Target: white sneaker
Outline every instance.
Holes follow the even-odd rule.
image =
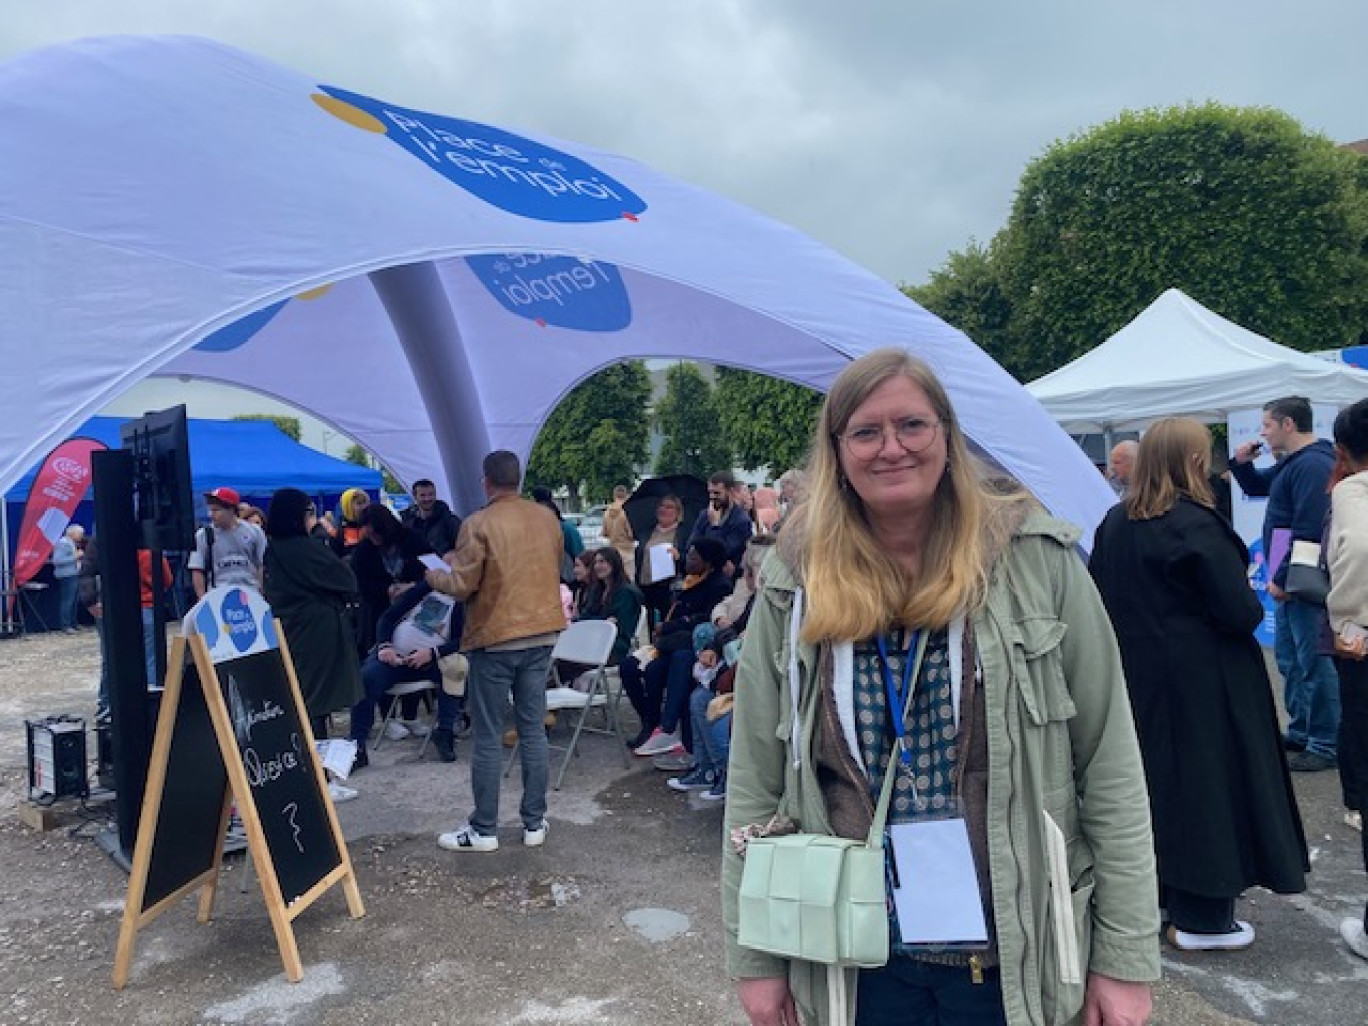
[[[1179,950],[1190,951],[1207,951],[1240,950],[1250,947],[1255,939],[1255,929],[1250,923],[1236,920],[1234,930],[1219,934],[1202,934],[1183,931],[1174,926],[1169,926],[1167,934],[1170,943]]]
[[[535,829],[530,829],[524,828],[523,835],[523,842],[526,847],[538,847],[545,843],[549,829],[549,822],[543,818],[539,827]]]
[[[667,734],[657,728],[643,744],[634,750],[636,755],[644,757],[662,755],[673,752],[677,748],[682,748],[679,731]]]
[[[330,780],[328,784],[329,793],[334,804],[350,801],[358,797],[359,793],[356,789],[351,788],[339,783],[335,780]]]
[[[1368,937],[1361,919],[1344,919],[1340,925],[1340,935],[1352,952],[1361,958],[1368,960]]]
[[[431,731],[431,727],[419,720],[405,720],[401,722],[410,735],[416,738],[423,738],[429,735]]]
[[[497,836],[483,835],[476,831],[467,824],[463,824],[455,830],[438,836],[437,842],[440,847],[448,850],[478,852],[492,852],[498,850],[499,844]]]
[[[396,720],[389,720],[386,724],[384,730],[384,735],[385,739],[393,741],[398,741],[410,736],[410,732],[403,722]]]

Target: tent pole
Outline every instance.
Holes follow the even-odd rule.
[[[424,403],[441,456],[455,510],[464,517],[484,506],[486,499],[481,486],[483,457],[490,451],[489,435],[480,394],[449,298],[436,267],[430,261],[378,270],[368,276],[390,317]]]

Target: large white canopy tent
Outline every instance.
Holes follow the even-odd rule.
[[[1368,396],[1368,374],[1342,363],[1323,360],[1280,345],[1214,313],[1179,290],[1171,287],[1103,344],[1061,368],[1030,383],[1027,388],[1066,431],[1075,434],[1136,430],[1166,416],[1190,416],[1209,423],[1223,422],[1232,411],[1255,409],[1279,395],[1304,395],[1316,403],[1343,406]]]
[[[112,36],[31,52],[0,67],[0,308],[0,493],[85,418],[146,375],[182,375],[241,385],[295,404],[357,439],[406,481],[425,475],[446,481],[458,509],[479,506],[479,458],[492,447],[527,455],[539,426],[569,388],[606,365],[632,357],[684,357],[744,367],[824,390],[850,359],[890,343],[915,351],[943,377],[969,437],[989,458],[1024,481],[1053,512],[1091,529],[1112,497],[1085,458],[1022,388],[971,342],[873,275],[781,224],[617,155],[394,105],[355,94],[208,40]]]

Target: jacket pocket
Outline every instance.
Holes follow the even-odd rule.
[[[1012,649],[1013,671],[1017,678],[1020,693],[1029,718],[1034,725],[1042,726],[1051,721],[1067,721],[1076,714],[1076,706],[1067,688],[1063,673],[1063,657],[1060,648],[1067,626],[1053,617],[1032,617],[1015,621]]]
[[[1085,995],[1086,969],[1091,943],[1094,880],[1091,865],[1080,868],[1076,879],[1068,857],[1069,839],[1053,815],[1047,812],[1044,816],[1045,841],[1049,886],[1049,904],[1040,970],[1043,1006],[1047,1022],[1060,1026],[1072,1022],[1082,1007]]]

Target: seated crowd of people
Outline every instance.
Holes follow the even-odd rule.
[[[424,480],[413,486],[413,504],[401,518],[357,488],[343,494],[335,516],[320,513],[303,491],[278,490],[265,513],[242,502],[230,487],[205,493],[211,516],[189,560],[197,596],[216,585],[233,584],[260,589],[285,626],[303,697],[316,738],[326,739],[333,713],[350,712],[348,738],[356,744],[355,770],[370,765],[370,741],[380,711],[387,739],[426,738],[443,762],[456,761],[456,742],[470,728],[461,697],[465,662],[459,651],[465,616],[462,602],[433,588],[425,578],[432,557],[448,558],[456,547],[462,521],[437,497],[434,483]],[[605,517],[604,545],[588,549],[547,492],[534,491],[533,500],[551,508],[563,525],[562,596],[567,625],[577,620],[612,620],[618,631],[607,665],[619,667],[622,687],[642,727],[629,746],[671,774],[668,786],[716,800],[725,796],[731,686],[761,563],[781,519],[777,491],[756,504],[749,488],[725,472],[712,476],[707,506],[687,528],[682,500],[671,494],[657,500],[656,523],[646,537],[635,539],[622,507],[628,490],[619,486]],[[571,683],[586,667],[561,664],[555,677]],[[330,784],[334,800],[350,800],[357,792],[335,780]],[[431,684],[393,699],[391,689],[407,681]],[[435,705],[431,728],[419,714],[422,700]]]

